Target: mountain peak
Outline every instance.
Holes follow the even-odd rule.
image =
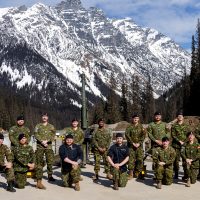
[[[67,0],[63,1],[56,6],[56,8],[60,10],[71,9],[77,9],[82,8],[82,4],[80,0]]]

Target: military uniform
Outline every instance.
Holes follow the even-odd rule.
[[[43,176],[44,159],[44,155],[45,155],[47,164],[47,170],[48,176],[52,176],[53,172],[53,169],[54,153],[52,149],[52,142],[53,142],[55,138],[55,134],[56,130],[55,130],[54,126],[48,123],[46,126],[41,123],[40,123],[36,125],[35,130],[35,137],[37,141],[37,149],[35,153],[36,157],[36,166],[37,164],[36,172],[36,176],[37,180],[41,180]],[[47,147],[43,146],[42,141],[43,141],[46,140],[48,141],[48,145]]]
[[[99,174],[98,173],[100,170],[100,163],[101,157],[102,155],[105,170],[105,174],[106,172],[108,174],[110,171],[109,163],[108,162],[106,157],[107,157],[108,148],[109,148],[111,141],[111,132],[110,130],[103,127],[104,128],[99,128],[95,131],[93,135],[92,142],[94,148],[93,152],[94,151],[95,166],[94,167],[95,174]],[[107,149],[103,152],[99,151],[99,148],[104,148]]]
[[[74,144],[81,145],[83,144],[84,139],[84,135],[83,130],[79,127],[75,130],[71,127],[67,128],[65,128],[64,131],[65,135],[71,134],[72,135],[73,135],[74,140]]]
[[[155,176],[157,180],[158,181],[162,181],[164,185],[165,184],[168,185],[172,184],[173,180],[173,165],[175,158],[176,154],[174,148],[170,146],[169,145],[167,149],[165,149],[162,147],[160,147],[156,148],[153,154],[153,161],[155,164]],[[159,165],[159,162],[164,162],[165,164],[166,165],[162,165],[164,166]]]
[[[198,173],[199,166],[200,154],[200,144],[199,144],[195,142],[192,144],[191,145],[188,141],[185,146],[182,147],[181,154],[184,159],[184,163],[183,163],[186,167],[187,170],[186,170],[188,178],[190,178],[192,184],[194,184],[196,181]],[[192,165],[190,165],[186,163],[186,159],[191,159],[193,160],[191,164]]]
[[[70,146],[66,145],[68,144],[62,144],[59,149],[59,153],[61,160],[62,164],[61,165],[61,169],[63,184],[65,187],[69,187],[70,186],[74,183],[78,183],[80,178],[80,167],[79,165],[77,169],[72,168],[72,164],[65,162],[64,159],[67,158],[80,164],[82,162],[83,158],[83,154],[82,150],[79,145],[75,144],[73,144]]]
[[[127,140],[127,144],[129,148],[129,158],[128,169],[131,170],[135,170],[136,172],[140,172],[142,171],[143,163],[143,159],[144,155],[143,150],[143,143],[145,138],[145,134],[144,129],[141,123],[137,125],[131,124],[126,128],[125,135]],[[138,148],[134,147],[133,144],[134,143],[139,143],[140,145]]]
[[[114,164],[119,163],[121,163],[125,158],[129,156],[129,151],[128,147],[122,144],[121,146],[117,144],[115,144],[111,146],[108,152],[107,156],[109,156],[112,160]],[[126,163],[119,168],[119,170],[113,167],[111,168],[112,170],[113,179],[114,185],[117,181],[119,187],[125,187],[127,183],[128,179],[127,172],[127,168]]]
[[[183,123],[184,124],[174,123],[176,124],[172,125],[171,131],[172,139],[172,145],[176,152],[176,157],[174,163],[174,168],[175,174],[177,178],[179,169],[179,163],[181,156],[181,148],[182,146],[180,142],[178,141],[186,142],[187,140],[187,133],[189,129],[187,125]],[[184,170],[185,172],[185,169]]]
[[[21,189],[25,187],[27,180],[27,173],[29,170],[28,163],[35,163],[35,155],[33,149],[30,145],[23,145],[19,144],[19,146],[13,148],[14,159],[13,166],[14,164],[15,178],[17,186],[17,187]]]
[[[14,172],[13,168],[7,169],[9,168],[5,168],[5,157],[7,161],[8,162],[12,162],[13,160],[13,155],[9,148],[6,145],[2,144],[0,146],[0,171],[1,171],[5,172],[7,181],[9,183],[13,182],[15,178],[14,176]]]
[[[200,124],[196,127],[195,132],[195,136],[198,141],[199,145],[200,143]],[[200,178],[200,167],[199,167],[198,178],[199,180]],[[199,161],[199,166],[200,166],[200,159]]]
[[[27,141],[27,143],[29,143],[31,138],[31,136],[29,128],[28,128],[25,126],[19,126],[18,125],[11,127],[9,130],[9,137],[11,144],[11,150],[13,146],[14,147],[19,145],[19,143],[18,136],[22,133],[26,135]]]

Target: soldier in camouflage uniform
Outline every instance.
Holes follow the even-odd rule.
[[[17,191],[13,188],[13,183],[15,178],[14,175],[14,171],[12,165],[13,157],[12,153],[9,148],[5,145],[3,144],[4,138],[4,136],[1,132],[0,135],[0,171],[1,171],[5,172],[7,181],[8,182],[7,191],[13,192]],[[5,164],[5,158],[7,162]]]
[[[63,186],[66,187],[72,187],[72,184],[75,184],[75,190],[78,191],[80,190],[79,180],[80,178],[80,165],[83,159],[83,153],[81,148],[79,145],[75,144],[74,143],[73,135],[69,134],[65,136],[64,144],[60,146],[59,150],[59,154],[62,162],[61,172],[62,174]]]
[[[18,137],[20,133],[24,133],[26,135],[27,141],[27,145],[30,142],[31,136],[29,128],[28,128],[24,125],[25,123],[24,115],[23,117],[22,115],[17,117],[17,125],[11,127],[9,131],[9,137],[11,144],[11,151],[12,149],[12,148],[19,145]]]
[[[34,170],[35,166],[35,155],[33,149],[30,145],[27,144],[27,139],[25,134],[21,133],[18,137],[19,144],[20,145],[13,148],[14,160],[13,164],[15,173],[15,178],[16,184],[19,189],[24,189],[27,181],[27,172],[30,171]]]
[[[171,131],[172,139],[172,147],[175,149],[176,153],[176,157],[174,163],[174,174],[175,172],[174,178],[177,179],[178,179],[179,163],[181,156],[181,147],[185,144],[187,137],[186,135],[188,131],[189,130],[187,125],[184,122],[184,118],[182,112],[179,112],[177,115],[177,121],[176,123],[172,125]],[[185,171],[187,169],[184,169],[184,173]]]
[[[144,155],[143,150],[143,145],[142,147],[145,137],[145,132],[143,127],[142,124],[139,123],[139,117],[137,114],[132,116],[132,123],[126,128],[125,135],[127,140],[127,144],[129,148],[129,160],[128,164],[129,174],[129,181],[132,177],[133,179],[133,170],[134,172],[134,176],[137,177],[139,177],[138,176],[142,170],[143,166],[143,159]]]
[[[47,167],[48,179],[50,181],[55,181],[55,180],[52,175],[53,173],[53,169],[54,153],[52,147],[52,143],[55,139],[55,135],[56,131],[54,127],[54,126],[49,123],[48,122],[48,114],[46,113],[45,112],[42,116],[42,123],[37,124],[35,128],[35,137],[37,141],[37,149],[35,153],[36,155],[36,166],[37,164],[36,173],[37,183],[36,187],[40,189],[46,189],[44,185],[42,183],[43,172],[44,162],[44,155],[47,163]]]
[[[162,138],[166,136],[169,138],[170,138],[170,132],[166,125],[168,125],[164,122],[162,122],[162,117],[160,112],[155,112],[154,115],[154,122],[152,122],[149,124],[147,129],[148,135],[151,141],[151,147],[152,155],[155,149],[155,148],[163,146],[162,145]],[[154,170],[155,165],[154,164],[154,162],[152,167]]]
[[[161,189],[162,185],[162,183],[167,185],[171,185],[173,181],[173,165],[176,154],[174,149],[170,146],[169,145],[170,142],[168,137],[163,137],[162,140],[162,145],[161,147],[157,147],[153,153],[153,161],[155,164],[155,175],[157,182],[157,189]]]
[[[199,145],[200,143],[200,124],[196,127],[195,132],[195,136],[198,141]],[[197,179],[200,179],[200,167],[199,167],[199,171],[198,174]],[[200,166],[200,159],[199,161],[199,166]]]
[[[188,132],[187,136],[188,138],[188,142],[182,147],[181,154],[184,159],[184,165],[186,165],[186,172],[188,179],[187,177],[187,182],[186,186],[189,187],[190,187],[190,184],[194,184],[196,181],[199,167],[200,153],[200,144],[195,141],[195,136],[193,132]]]
[[[110,168],[109,164],[107,160],[107,154],[111,141],[111,132],[110,130],[105,128],[104,120],[103,119],[99,119],[98,122],[99,127],[95,130],[93,134],[92,143],[94,150],[93,149],[94,155],[95,164],[94,168],[95,174],[93,177],[93,181],[98,180],[99,176],[98,177],[98,173],[100,170],[100,164],[101,156],[103,159],[104,166],[105,170],[105,173],[107,173],[107,177],[108,179],[112,179],[112,177],[110,173]]]
[[[116,136],[116,144],[112,145],[109,150],[107,156],[109,162],[112,167],[113,180],[114,190],[118,190],[119,188],[117,187],[125,187],[127,183],[128,179],[127,172],[127,167],[126,165],[129,159],[129,150],[127,146],[123,144],[123,136],[121,133],[117,133]]]

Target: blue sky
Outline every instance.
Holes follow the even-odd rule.
[[[200,16],[200,0],[81,0],[84,7],[87,8],[93,6],[100,8],[105,12],[108,17],[115,18],[119,18],[130,17],[139,25],[145,27],[149,27],[153,28],[166,35],[170,37],[184,48],[190,51],[191,41],[191,37],[195,32],[197,20]],[[0,0],[0,7],[18,6],[23,5],[30,6],[34,4],[39,2],[43,3],[47,5],[54,5],[62,1],[60,0]]]

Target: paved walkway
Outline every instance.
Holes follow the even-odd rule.
[[[91,178],[93,174],[93,166],[87,164],[87,168],[82,170],[82,175],[84,180],[80,182],[81,189],[82,190],[78,192],[71,188],[67,188],[61,187],[62,183],[60,177],[60,168],[55,167],[54,172],[54,177],[57,179],[55,183],[52,184],[47,182],[46,178],[47,174],[44,172],[44,183],[47,188],[46,190],[40,190],[35,188],[35,183],[32,179],[28,179],[28,183],[25,189],[17,189],[17,193],[10,193],[5,190],[6,186],[4,177],[0,174],[0,199],[3,200],[61,200],[61,199],[66,200],[109,200],[152,200],[190,200],[198,200],[200,195],[200,184],[199,180],[195,185],[193,185],[189,188],[185,187],[185,183],[182,182],[180,176],[180,180],[170,186],[165,186],[160,190],[156,189],[154,183],[152,179],[153,175],[151,170],[151,163],[146,161],[147,167],[147,177],[145,181],[138,181],[134,179],[128,182],[127,187],[118,189],[120,191],[116,191],[111,188],[111,184],[112,182],[104,178],[105,174],[101,173],[101,175],[99,183],[93,183]],[[103,171],[103,169],[100,170]]]

